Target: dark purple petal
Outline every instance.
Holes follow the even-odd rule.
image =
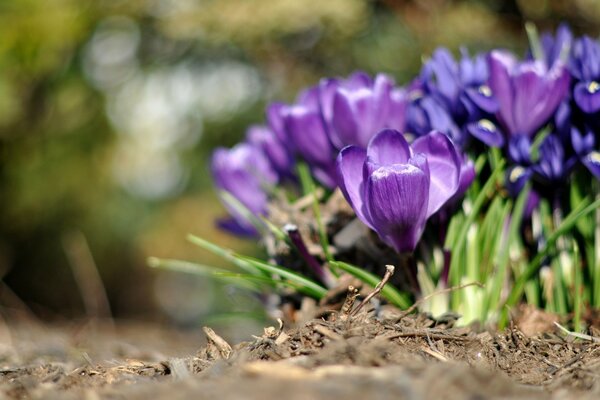
[[[481,120],[467,124],[466,128],[469,133],[476,138],[487,145],[493,147],[502,147],[504,144],[504,137],[502,133],[495,124],[491,121],[487,119],[481,119]]]
[[[389,129],[384,129],[373,137],[369,143],[367,149],[367,158],[372,162],[380,165],[401,164],[406,164],[411,155],[411,151],[408,143],[403,134],[395,130]]]
[[[447,136],[439,132],[432,132],[427,135],[416,139],[411,146],[415,154],[423,154],[427,159],[430,175],[429,198],[427,213],[427,218],[440,209],[456,192],[459,186],[461,162],[454,145]]]
[[[389,166],[384,166],[374,171],[367,181],[365,193],[367,200],[367,207],[373,223],[378,233],[385,241],[399,252],[413,251],[423,231],[426,221],[429,186],[429,177],[424,171],[413,165],[408,164],[400,165],[396,164]]]
[[[357,146],[346,146],[339,154],[337,158],[337,166],[338,184],[347,201],[348,201],[355,211],[360,220],[372,229],[374,228],[367,213],[364,212],[363,186],[363,168],[366,158],[366,150]]]
[[[600,83],[596,81],[589,82],[578,82],[575,86],[573,92],[573,96],[575,101],[581,110],[587,113],[594,113],[600,110]]]

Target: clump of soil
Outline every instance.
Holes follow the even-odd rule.
[[[176,357],[163,355],[163,350],[178,344],[180,351],[192,342],[171,336],[177,343],[167,341],[143,355],[143,351],[135,350],[139,358],[131,359],[125,354],[97,364],[82,360],[81,355],[64,341],[60,361],[46,361],[29,357],[30,363],[18,357],[4,359],[0,368],[0,392],[4,398],[63,399],[131,398],[208,399],[320,399],[331,398],[354,399],[378,398],[387,399],[456,398],[591,399],[600,397],[600,344],[595,341],[574,339],[558,332],[529,337],[516,328],[494,333],[478,332],[471,328],[453,327],[452,320],[437,321],[422,315],[408,315],[388,312],[375,319],[372,311],[364,311],[355,316],[332,313],[329,317],[311,320],[296,328],[271,327],[250,341],[231,346],[214,331],[204,328],[208,343],[193,355]],[[99,342],[115,343],[123,340],[118,335],[98,337]],[[144,331],[140,330],[137,336],[143,340]]]

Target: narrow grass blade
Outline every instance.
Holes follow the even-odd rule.
[[[581,202],[578,208],[573,210],[562,222],[557,228],[547,239],[547,243],[527,266],[521,275],[517,277],[506,303],[509,308],[515,305],[520,299],[524,289],[525,285],[528,281],[537,271],[543,259],[549,255],[555,248],[554,244],[559,237],[572,229],[579,219],[586,216],[600,207],[600,199],[590,204],[588,199]],[[505,308],[500,324],[501,328],[505,326],[508,320],[508,313]]]
[[[498,267],[490,283],[491,290],[484,300],[483,312],[487,315],[499,305],[500,299],[501,291],[508,273],[509,263],[509,259],[511,244],[518,240],[519,230],[522,220],[524,210],[530,190],[530,185],[526,185],[521,192],[518,197],[513,210],[507,234],[504,241],[498,261]]]
[[[473,223],[485,201],[503,170],[505,162],[503,159],[498,161],[497,165],[491,175],[478,194],[473,204],[469,214],[464,221],[458,234],[452,242],[446,242],[446,248],[452,249],[453,252],[450,270],[450,280],[454,286],[460,283],[462,275],[458,268],[458,263],[460,259],[455,252],[459,252],[463,250],[469,228]]]
[[[582,270],[582,266],[580,260],[580,255],[579,248],[576,241],[573,239],[573,251],[572,251],[574,271],[574,283],[573,306],[573,327],[576,332],[582,332],[583,329],[581,320],[583,304],[582,300],[584,296],[584,287]]]
[[[336,261],[331,263],[338,268],[348,273],[370,286],[375,287],[380,282],[381,278],[360,268],[344,262]],[[406,309],[410,307],[412,303],[409,296],[403,293],[388,283],[382,288],[381,295],[391,303],[402,309]]]
[[[179,272],[203,276],[211,279],[222,280],[230,280],[228,279],[221,279],[226,277],[226,274],[230,274],[232,272],[220,268],[186,261],[171,259],[162,259],[154,257],[150,257],[147,261],[149,266],[153,268],[162,269]],[[245,289],[257,292],[263,292],[265,288],[256,285],[250,280],[246,280],[244,281],[236,282],[238,286],[245,288]]]
[[[329,249],[329,243],[326,228],[323,224],[321,216],[318,198],[315,193],[315,186],[308,167],[305,163],[299,163],[297,168],[304,194],[309,195],[313,198],[313,211],[317,225],[320,240],[323,251],[327,260],[332,261],[334,260]]]
[[[253,275],[271,277],[274,275],[294,283],[298,285],[297,290],[310,296],[320,299],[326,294],[327,290],[315,282],[286,268],[279,266],[270,264],[254,258],[237,254],[230,249],[226,249],[193,235],[188,235],[188,240],[197,245],[224,258]]]
[[[265,272],[276,275],[284,279],[297,286],[297,290],[318,299],[322,298],[327,293],[327,289],[315,282],[301,275],[281,266],[270,264],[265,262],[248,256],[236,255],[238,259],[248,263]]]
[[[258,217],[252,212],[234,196],[227,191],[221,189],[218,193],[221,199],[229,206],[245,219],[252,224],[253,227],[263,236],[264,236],[266,232],[266,228],[259,217]]]

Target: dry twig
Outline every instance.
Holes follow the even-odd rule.
[[[395,269],[394,265],[386,265],[386,271],[382,279],[376,286],[374,290],[368,295],[365,298],[350,314],[350,316],[355,316],[362,308],[366,304],[375,296],[378,295],[394,273]]]

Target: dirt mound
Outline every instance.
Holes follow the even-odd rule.
[[[551,333],[529,338],[516,329],[493,333],[452,327],[452,321],[435,321],[424,316],[398,315],[379,320],[365,312],[356,317],[311,320],[300,327],[288,330],[277,327],[266,328],[263,335],[233,347],[211,330],[204,329],[209,343],[193,356],[167,358],[154,343],[144,358],[132,359],[126,354],[115,354],[105,362],[96,365],[81,360],[81,356],[65,341],[60,349],[63,359],[46,363],[42,358],[22,357],[21,365],[10,365],[11,359],[5,359],[0,370],[0,392],[7,398],[90,398],[140,398],[198,399],[231,398],[263,399],[278,398],[294,399],[355,398],[410,399],[433,398],[518,398],[591,399],[600,397],[600,384],[596,383],[600,372],[600,344]],[[117,343],[123,339],[117,335],[98,338],[99,342]],[[139,348],[132,352],[139,356],[145,354]]]

